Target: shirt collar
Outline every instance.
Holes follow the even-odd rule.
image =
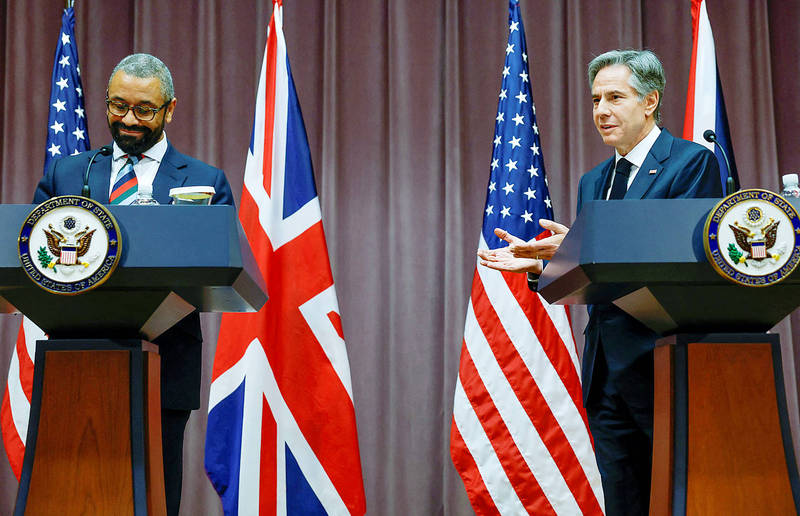
[[[650,150],[660,134],[661,131],[657,125],[654,125],[650,132],[629,152],[624,156],[620,155],[618,151],[615,150],[615,163],[619,161],[619,159],[624,158],[638,168],[640,169]]]
[[[164,131],[163,136],[159,141],[150,148],[146,150],[142,153],[142,156],[149,158],[160,163],[166,153],[168,147],[168,143],[166,131]],[[127,153],[120,149],[115,141],[113,144],[113,160],[115,161],[124,157],[127,157]]]

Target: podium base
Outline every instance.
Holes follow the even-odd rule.
[[[680,334],[660,339],[655,350],[654,441],[650,515],[758,514],[800,514],[800,486],[787,415],[778,335],[762,333],[758,334],[716,334],[698,335]]]
[[[58,339],[37,342],[33,391],[23,467],[14,515],[131,514],[166,514],[161,443],[159,359],[157,346],[141,340],[93,340]]]

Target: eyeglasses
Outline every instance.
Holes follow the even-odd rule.
[[[155,108],[139,105],[131,106],[126,103],[106,98],[107,112],[115,116],[123,117],[127,114],[129,110],[132,110],[136,119],[140,121],[152,121],[158,112],[170,104],[171,100],[166,102],[162,106]]]

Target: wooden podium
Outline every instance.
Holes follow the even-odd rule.
[[[109,280],[99,288],[73,296],[54,295],[33,284],[23,272],[14,245],[25,217],[34,209],[27,205],[0,205],[0,239],[7,244],[0,249],[0,312],[21,312],[49,334],[49,340],[37,341],[33,391],[24,462],[14,515],[145,514],[166,514],[161,446],[159,358],[157,346],[150,342],[196,309],[205,312],[257,311],[266,301],[263,282],[232,206],[123,206],[110,208],[119,225],[123,240],[121,261]]]
[[[735,285],[717,274],[706,259],[701,236],[705,218],[718,201],[714,199],[674,199],[670,200],[596,201],[586,203],[558,252],[541,276],[538,289],[548,302],[564,304],[613,303],[664,337],[657,341],[654,358],[654,440],[650,511],[651,515],[800,514],[800,484],[787,414],[778,335],[765,333],[800,305],[800,276],[796,273],[772,287],[756,288]]]

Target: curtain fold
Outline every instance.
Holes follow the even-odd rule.
[[[369,515],[471,514],[463,486],[450,461],[448,448],[453,394],[489,171],[494,122],[507,34],[508,2],[464,1],[284,0],[284,31],[309,140],[349,355]],[[172,69],[178,101],[168,136],[178,149],[225,170],[238,202],[252,126],[255,92],[271,9],[269,1],[215,0],[160,2],[154,0],[76,0],[76,28],[91,141],[97,146],[110,142],[103,101],[110,70],[126,54],[141,51],[157,54]],[[593,125],[585,66],[592,57],[612,48],[647,47],[660,56],[668,74],[663,106],[664,124],[676,136],[682,132],[691,46],[690,1],[626,0],[588,0],[576,1],[522,0],[533,95],[556,218],[569,225],[575,216],[577,186],[581,174],[614,152],[602,144]],[[742,187],[779,188],[780,174],[798,171],[800,155],[794,134],[800,100],[797,57],[800,52],[800,1],[707,0]],[[42,171],[51,72],[63,0],[8,0],[0,5],[0,202],[28,204]],[[186,432],[183,514],[216,515],[222,510],[203,470],[205,409],[194,412]],[[798,443],[797,377],[795,364],[800,358],[800,314],[779,324],[794,442]],[[206,404],[219,315],[203,315],[205,342],[202,402]],[[4,380],[20,316],[0,316],[0,375]],[[5,458],[0,456],[0,514],[11,513],[17,485]],[[573,332],[581,347],[585,309],[573,307]]]

